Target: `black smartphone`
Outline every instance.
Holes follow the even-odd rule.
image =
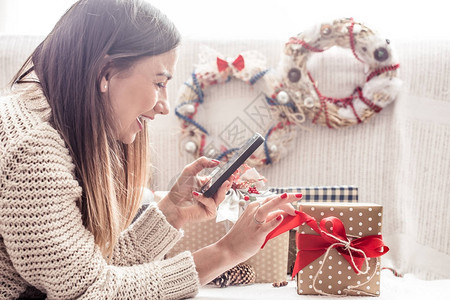
[[[239,149],[231,158],[228,162],[221,166],[216,167],[210,174],[210,178],[208,182],[202,187],[200,191],[206,197],[212,197],[223,183],[225,181],[236,171],[265,140],[263,136],[257,133],[252,137],[243,145]]]

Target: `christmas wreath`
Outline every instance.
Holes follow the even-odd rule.
[[[285,91],[294,99],[297,106],[303,109],[312,122],[334,128],[348,126],[360,123],[379,112],[396,98],[401,86],[401,81],[397,76],[397,71],[399,67],[389,40],[380,37],[372,30],[361,23],[357,23],[351,18],[334,20],[330,23],[321,23],[289,40],[285,45],[285,55],[280,63],[280,73],[282,74]],[[361,86],[356,86],[352,94],[342,98],[330,97],[322,94],[317,83],[307,69],[307,62],[314,53],[323,52],[334,46],[351,50],[354,57],[365,66],[365,83]]]
[[[293,125],[303,122],[305,118],[303,111],[294,104],[283,90],[283,85],[274,71],[266,67],[265,57],[258,52],[254,51],[243,52],[234,59],[226,59],[219,52],[204,46],[200,54],[200,62],[182,87],[178,98],[175,113],[181,123],[181,145],[183,149],[196,157],[205,155],[220,160],[226,160],[230,158],[240,145],[229,147],[222,145],[207,148],[211,134],[209,130],[196,119],[198,110],[207,99],[208,88],[215,85],[225,84],[233,80],[243,81],[251,88],[257,87],[263,94],[266,102],[270,108],[271,120],[271,125],[267,132],[260,134],[265,135],[264,146],[257,149],[254,153],[246,162],[253,167],[270,164],[278,160],[292,139]]]

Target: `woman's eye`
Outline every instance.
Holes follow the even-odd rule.
[[[160,88],[166,88],[166,84],[162,82],[155,84]]]

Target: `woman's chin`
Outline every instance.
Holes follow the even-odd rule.
[[[129,144],[133,143],[136,137],[136,132],[135,134],[122,136],[119,139],[119,141],[125,144]]]

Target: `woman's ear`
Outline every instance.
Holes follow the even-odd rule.
[[[108,90],[109,86],[109,82],[107,78],[109,76],[105,75],[101,77],[100,84],[100,89],[101,93],[106,93]]]
[[[107,92],[109,87],[110,71],[109,67],[110,61],[109,57],[110,56],[106,55],[103,60],[103,66],[101,74],[100,87],[100,89],[101,93],[105,93]]]

